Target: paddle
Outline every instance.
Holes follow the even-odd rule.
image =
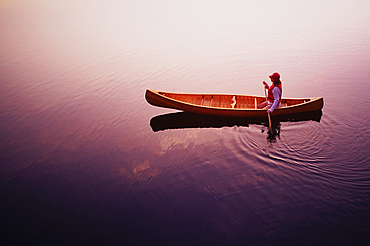
[[[271,121],[271,117],[269,111],[268,113],[268,109],[267,111],[269,122],[269,127],[272,134]],[[265,84],[264,86],[264,90],[266,99],[266,103],[268,104],[268,101],[266,91]],[[266,83],[265,80],[264,82]]]

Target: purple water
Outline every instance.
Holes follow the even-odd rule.
[[[3,1],[0,5],[0,180],[2,241],[10,245],[30,244],[123,245],[360,245],[369,240],[370,220],[370,139],[369,120],[370,101],[367,94],[370,89],[370,25],[368,1],[337,1],[334,7],[330,1],[246,1],[136,1],[108,1]],[[278,133],[271,138],[268,132],[267,117],[263,122],[249,119],[226,122],[222,119],[207,119],[149,105],[144,98],[146,88],[178,92],[221,93],[263,95],[262,81],[277,70],[281,75],[285,97],[324,97],[324,109],[318,114],[308,116],[303,120],[282,120],[272,116],[274,128]]]

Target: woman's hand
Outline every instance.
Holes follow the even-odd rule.
[[[263,82],[263,83],[266,89],[268,89],[269,88],[267,83],[264,81]]]

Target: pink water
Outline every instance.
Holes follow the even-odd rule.
[[[251,1],[95,1],[1,1],[0,6],[0,190],[5,240],[23,244],[32,242],[54,244],[194,245],[288,245],[317,244],[350,245],[369,239],[370,219],[370,156],[368,151],[370,131],[368,127],[370,103],[366,92],[370,90],[370,18],[368,1]],[[145,102],[144,93],[147,88],[169,91],[263,95],[262,81],[275,71],[281,73],[285,97],[324,97],[324,107],[318,120],[302,121],[274,121],[279,133],[272,142],[265,122],[210,122],[200,118],[184,119],[182,114],[167,115],[178,111],[154,107]],[[160,124],[163,129],[154,132],[153,123],[161,118],[172,126]],[[173,119],[181,119],[177,124],[172,124]]]

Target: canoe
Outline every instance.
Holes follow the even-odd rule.
[[[235,94],[207,94],[185,93],[176,93],[147,89],[146,92],[145,97],[148,103],[154,106],[176,109],[197,114],[218,116],[227,117],[262,117],[266,116],[266,109],[258,109],[257,106],[258,105],[266,100],[266,98],[262,96],[241,95]],[[323,97],[316,97],[314,98],[282,98],[281,107],[274,110],[272,115],[286,115],[321,110],[323,106]]]

